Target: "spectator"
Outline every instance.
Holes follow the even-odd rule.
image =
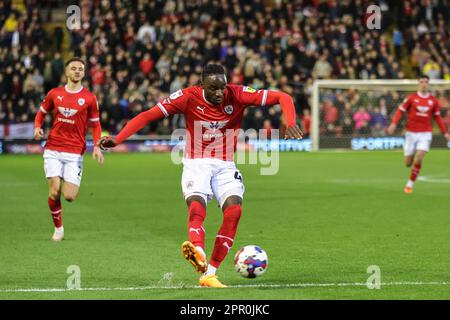
[[[357,133],[361,134],[365,134],[370,133],[369,129],[369,125],[368,125],[371,118],[370,114],[367,112],[365,107],[359,107],[358,111],[353,115],[353,118],[355,126],[354,128]]]
[[[323,53],[315,64],[312,73],[313,77],[317,79],[327,79],[331,76],[332,68],[328,61],[327,62],[326,57]]]

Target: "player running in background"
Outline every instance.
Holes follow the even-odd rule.
[[[45,136],[42,127],[46,114],[51,113],[53,117],[53,124],[46,141],[44,153],[44,168],[49,188],[48,203],[55,228],[52,241],[60,241],[64,239],[64,229],[62,221],[61,193],[67,201],[71,202],[75,200],[78,194],[82,175],[83,157],[86,147],[85,137],[89,123],[92,127],[92,135],[95,144],[101,136],[101,126],[99,120],[98,104],[95,95],[80,84],[85,74],[85,63],[80,58],[74,57],[67,61],[65,67],[65,74],[67,78],[67,85],[50,90],[43,101],[35,118],[34,139],[39,140]],[[95,145],[93,153],[93,158],[103,165],[104,158],[100,148]]]
[[[234,162],[234,156],[237,140],[237,131],[240,127],[244,111],[247,106],[268,106],[280,104],[286,119],[286,138],[301,139],[303,134],[296,124],[296,113],[292,98],[286,93],[269,90],[256,90],[249,87],[227,84],[224,67],[214,64],[208,64],[202,71],[201,84],[177,91],[148,110],[141,113],[131,120],[127,124],[115,138],[102,137],[98,145],[105,149],[116,146],[151,122],[178,113],[183,113],[186,119],[187,135],[183,161],[182,188],[188,208],[188,240],[182,244],[182,253],[187,260],[194,265],[197,272],[202,273],[199,282],[201,286],[221,288],[225,286],[217,279],[216,272],[232,246],[242,211],[242,202],[244,191],[242,176]],[[223,222],[216,238],[213,250],[208,265],[206,261],[204,220],[206,216],[206,205],[213,195],[223,211]]]
[[[419,79],[419,90],[415,93],[410,94],[399,107],[394,116],[392,122],[387,130],[389,134],[393,134],[399,121],[405,112],[407,118],[404,150],[405,162],[407,167],[413,165],[409,179],[404,190],[405,193],[412,193],[414,183],[419,175],[424,157],[429,150],[432,139],[432,117],[434,116],[435,120],[446,139],[450,142],[450,137],[442,120],[440,112],[440,103],[438,99],[430,94],[429,89],[429,77],[423,74]]]

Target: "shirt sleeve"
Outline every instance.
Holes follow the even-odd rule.
[[[411,107],[412,97],[411,95],[404,99],[404,100],[401,105],[400,105],[398,109],[403,112],[405,112]]]
[[[439,100],[440,99],[435,98],[435,100],[433,114],[436,118],[436,116],[441,116],[441,104]]]
[[[245,106],[251,106],[249,105],[258,106],[265,106],[267,101],[268,91],[269,90],[257,90],[251,87],[247,86],[238,86],[240,87],[235,87],[235,89],[233,89],[237,91],[237,96],[239,100],[239,102]]]
[[[41,111],[45,114],[49,113],[50,112],[54,109],[53,98],[53,93],[54,93],[53,89],[49,91],[46,96],[42,102],[40,106],[40,111]]]
[[[176,91],[169,95],[169,97],[159,101],[156,105],[163,113],[165,117],[167,117],[173,114],[184,113],[186,109],[187,104],[189,100],[189,91],[186,89],[182,90]]]
[[[99,107],[97,99],[95,95],[94,94],[90,104],[89,105],[88,114],[88,118],[89,122],[91,125],[97,123],[99,123],[100,118],[99,117]]]

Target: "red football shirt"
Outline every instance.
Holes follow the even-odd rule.
[[[97,100],[94,94],[85,88],[75,91],[69,91],[66,85],[50,90],[40,106],[40,110],[46,114],[52,111],[53,117],[53,124],[46,143],[45,149],[79,154],[83,154],[86,148],[86,137],[88,121],[92,123],[99,122],[99,112]]]
[[[238,129],[240,128],[245,108],[250,105],[258,106],[262,106],[266,105],[268,90],[256,90],[250,87],[235,85],[227,85],[224,98],[220,105],[213,105],[206,100],[201,86],[195,86],[180,90],[173,93],[167,98],[157,104],[166,117],[172,114],[181,113],[185,115],[187,131],[185,154],[185,158],[215,158],[229,161],[233,160],[234,152],[236,148]]]
[[[405,99],[403,103],[398,109],[405,112],[407,117],[406,130],[413,132],[432,132],[433,129],[432,124],[432,116],[440,116],[440,103],[438,99],[430,94],[424,95],[418,92],[411,94]]]

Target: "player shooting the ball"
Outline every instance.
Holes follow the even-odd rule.
[[[194,267],[196,271],[202,274],[199,281],[201,286],[220,288],[225,287],[218,279],[216,275],[217,270],[233,245],[242,210],[244,187],[242,176],[234,162],[234,154],[237,142],[237,132],[241,124],[245,108],[252,105],[264,107],[280,104],[286,119],[286,139],[302,139],[303,133],[296,124],[296,113],[292,98],[286,93],[270,90],[257,90],[244,86],[228,84],[224,69],[221,65],[209,64],[202,71],[201,84],[177,91],[148,110],[141,113],[127,123],[115,138],[102,137],[97,144],[103,149],[115,147],[149,123],[177,113],[183,113],[186,119],[187,135],[183,161],[182,188],[185,200],[188,207],[188,240],[182,244],[182,254]],[[206,262],[205,245],[205,230],[203,226],[206,215],[206,206],[214,195],[223,212],[223,222],[217,235],[209,263]]]

